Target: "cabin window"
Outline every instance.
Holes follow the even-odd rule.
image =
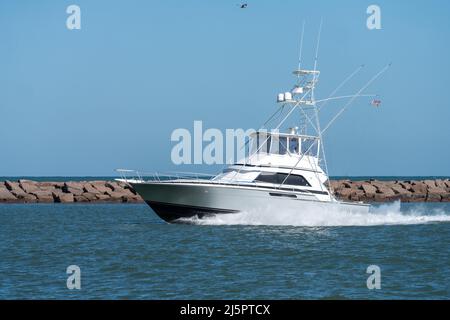
[[[283,155],[287,153],[287,137],[279,137],[279,154],[282,155]]]
[[[265,155],[266,153],[283,155],[290,154],[296,155],[303,154],[316,157],[318,156],[319,146],[319,140],[307,137],[287,136],[272,135],[272,134],[265,132],[257,132],[250,140],[250,154],[260,153]]]
[[[298,138],[290,138],[289,141],[289,152],[293,154],[298,154],[299,152],[299,142]]]
[[[258,149],[259,145],[258,147],[258,135],[254,136],[251,140],[250,138],[250,153],[251,155],[255,154]]]
[[[252,145],[252,141],[251,141],[250,137],[246,136],[245,138],[244,151],[244,157],[248,157],[250,154]],[[239,156],[240,154],[238,151],[237,156],[238,156],[237,160],[241,159],[240,158]]]
[[[251,145],[250,152],[251,154],[258,153],[268,153],[270,148],[271,140],[271,136],[266,133],[264,133],[258,132],[251,140]]]
[[[292,175],[291,173],[287,179],[285,183],[285,184],[289,185],[306,186],[310,187],[311,186],[308,182],[303,176],[299,175]]]
[[[318,156],[318,141],[313,139],[305,139],[302,141],[301,148],[302,154],[308,155],[311,156]]]
[[[302,176],[300,175],[296,175],[292,174],[288,176],[288,174],[282,173],[275,173],[263,172],[254,180],[256,181],[263,182],[267,183],[280,184],[286,179],[285,183],[283,184],[289,185],[302,186],[306,186],[310,187],[311,186],[307,180]]]
[[[259,133],[257,134],[258,144],[258,149],[259,149],[258,153],[268,153],[270,144],[270,137],[268,134],[264,133]]]
[[[270,153],[274,154],[278,154],[279,152],[279,139],[277,135],[273,136],[271,136],[270,141]]]
[[[266,146],[267,144],[267,152],[270,153],[271,151],[271,143],[272,137],[269,135],[267,139]]]

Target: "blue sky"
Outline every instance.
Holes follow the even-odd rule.
[[[450,81],[450,3],[446,1],[250,1],[247,10],[238,9],[238,1],[56,1],[1,1],[0,7],[0,176],[34,175],[39,176],[112,175],[115,168],[123,167],[152,170],[214,171],[217,167],[193,165],[178,167],[171,163],[170,154],[173,144],[169,137],[175,128],[192,129],[194,120],[203,120],[204,128],[257,128],[277,107],[275,103],[276,94],[292,87],[291,71],[296,65],[302,19],[306,20],[304,59],[312,64],[314,43],[320,18],[324,20],[319,57],[320,81],[316,96],[325,97],[357,66],[364,63],[366,68],[339,93],[352,94],[388,62],[393,66],[367,91],[380,94],[382,105],[379,109],[369,106],[369,100],[363,99],[352,105],[327,133],[325,139],[330,175],[450,175],[450,138],[448,88]],[[81,30],[67,30],[66,25],[66,7],[75,3],[81,7]],[[382,30],[368,30],[366,9],[372,3],[381,7]],[[339,104],[329,104],[322,117],[328,119],[339,110]]]

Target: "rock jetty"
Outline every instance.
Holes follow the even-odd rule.
[[[375,180],[363,181],[337,180],[331,182],[331,186],[334,193],[338,199],[349,201],[380,202],[389,202],[397,200],[404,202],[450,202],[450,179],[436,179],[434,180],[406,180],[384,181]]]
[[[75,203],[118,202],[132,203],[142,202],[142,198],[127,184],[114,181],[40,182],[29,180],[20,180],[16,181],[0,181],[0,203]],[[337,198],[348,201],[381,202],[389,202],[397,200],[404,202],[450,202],[450,179],[436,179],[434,180],[405,180],[387,181],[371,180],[363,181],[341,180],[331,180],[331,187]]]
[[[40,182],[29,180],[19,180],[17,181],[0,181],[0,202],[7,203],[68,203],[79,202],[83,203],[94,202],[141,202],[142,200],[130,186],[124,183],[113,181],[96,181],[64,182]]]

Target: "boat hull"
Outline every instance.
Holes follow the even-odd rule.
[[[196,217],[200,219],[214,215],[267,210],[271,210],[276,214],[281,210],[289,210],[301,214],[304,210],[316,209],[328,210],[337,209],[361,213],[368,213],[369,205],[353,203],[318,201],[316,195],[270,189],[239,186],[232,186],[224,184],[196,183],[144,182],[131,184],[136,191],[160,218],[168,222],[189,223],[188,218]]]
[[[240,211],[227,209],[208,207],[202,207],[190,205],[182,205],[174,203],[168,203],[152,201],[146,201],[146,202],[160,218],[168,222],[186,222],[184,219],[195,217],[201,219],[205,217],[214,215],[219,214],[226,214],[237,213]]]

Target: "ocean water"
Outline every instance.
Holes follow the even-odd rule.
[[[164,223],[145,204],[16,204],[0,205],[0,299],[437,299],[450,299],[450,205],[443,203],[404,204],[393,203],[376,207],[369,215],[353,215],[345,212],[325,213],[248,212],[226,217],[215,217],[202,221],[192,220],[190,225],[173,225]],[[66,269],[69,265],[78,265],[81,271],[81,290],[68,290],[66,284],[67,278]],[[368,265],[378,265],[381,271],[381,289],[368,290],[366,283],[369,276],[366,272]]]

